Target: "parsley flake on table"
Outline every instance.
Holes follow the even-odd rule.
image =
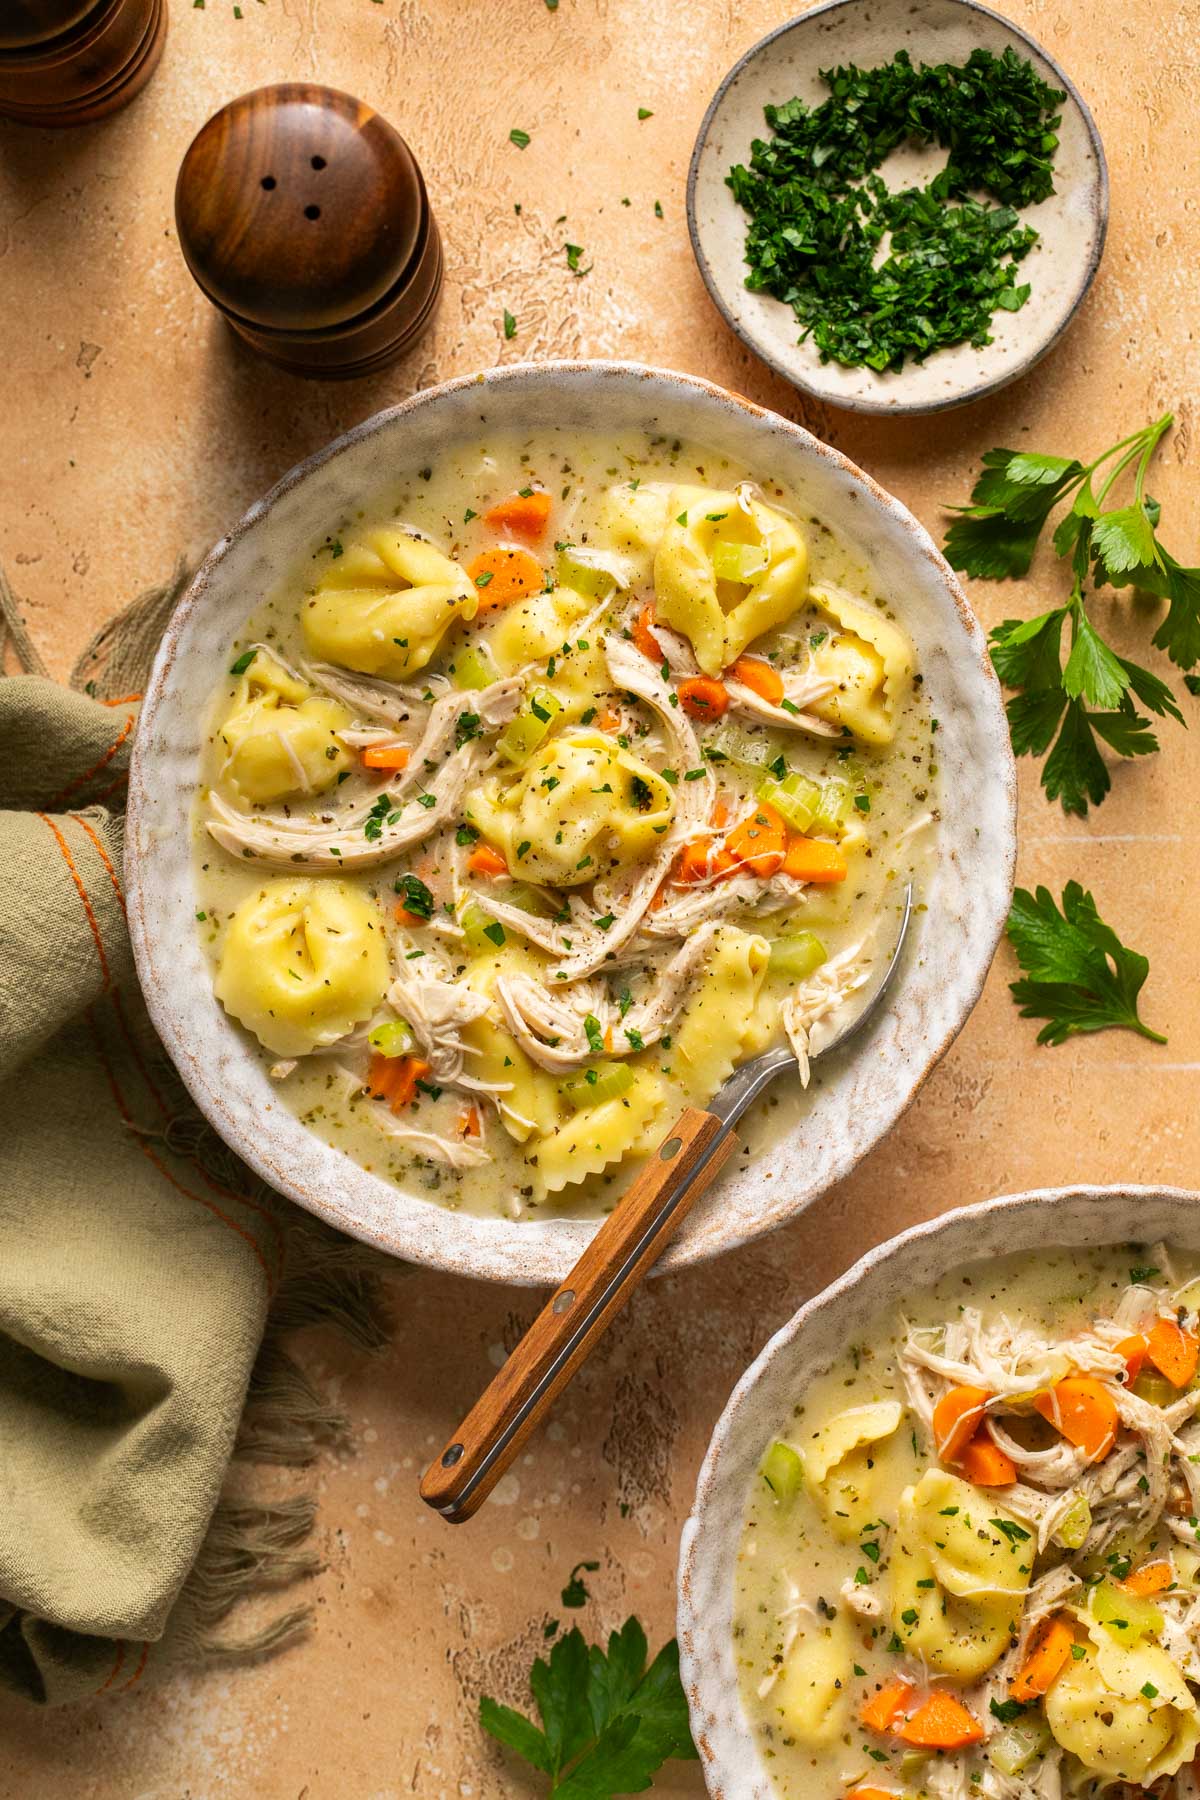
[[[509,134],[509,141],[517,148],[523,150],[531,143],[531,135],[526,131],[519,128],[512,128]]]
[[[504,340],[511,341],[517,334],[517,321],[514,315],[506,308],[502,312]]]
[[[687,1703],[678,1673],[678,1647],[672,1639],[647,1667],[647,1641],[641,1624],[632,1616],[619,1631],[610,1634],[606,1651],[598,1645],[588,1646],[577,1627],[556,1641],[548,1659],[536,1659],[529,1681],[542,1727],[520,1713],[485,1696],[480,1701],[480,1724],[489,1734],[551,1779],[549,1792],[559,1800],[603,1800],[644,1790],[667,1759],[696,1757],[689,1732]]]
[[[1005,620],[990,633],[992,661],[1003,684],[1018,691],[1007,707],[1014,752],[1046,757],[1041,780],[1049,798],[1060,800],[1065,811],[1082,815],[1106,796],[1112,784],[1100,743],[1125,758],[1158,751],[1158,740],[1140,709],[1185,722],[1169,686],[1152,672],[1118,655],[1103,639],[1090,616],[1085,585],[1134,586],[1168,601],[1168,609],[1151,641],[1183,669],[1200,662],[1200,569],[1183,567],[1166,550],[1156,534],[1161,509],[1144,491],[1149,462],[1173,419],[1167,414],[1085,464],[1074,458],[1001,449],[988,451],[968,505],[946,533],[945,552],[953,567],[980,578],[1024,577],[1052,510],[1070,497],[1071,504],[1052,534],[1056,555],[1070,561],[1073,579],[1068,602],[1027,621]],[[1105,506],[1118,479],[1135,464],[1134,495],[1128,504]],[[1064,627],[1068,628],[1069,653],[1064,666],[1062,655]]]
[[[1039,237],[1015,210],[1053,194],[1053,162],[1063,93],[1045,84],[1028,61],[1009,48],[999,57],[977,48],[963,65],[914,66],[903,49],[887,64],[864,70],[853,65],[820,71],[831,97],[812,109],[798,98],[764,109],[772,137],[753,141],[749,165],[735,164],[725,181],[750,220],[745,246],[748,289],[768,293],[788,306],[825,361],[892,372],[954,343],[986,344],[996,310],[1019,311],[1030,295],[1015,271]],[[889,154],[908,141],[947,149],[947,163],[928,185],[890,192],[878,172]],[[982,189],[1000,204],[978,199]]]
[[[1138,998],[1149,971],[1148,959],[1123,945],[1116,933],[1099,916],[1093,896],[1072,880],[1063,891],[1061,912],[1047,888],[1040,887],[1033,893],[1017,888],[1006,928],[1024,976],[1009,987],[1023,1017],[1047,1020],[1037,1036],[1038,1044],[1057,1045],[1077,1034],[1111,1028],[1130,1029],[1158,1044],[1168,1041],[1143,1023],[1138,1012]]]

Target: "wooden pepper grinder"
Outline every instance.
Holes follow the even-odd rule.
[[[166,0],[0,0],[0,116],[31,125],[58,127],[90,123],[122,108],[141,91],[159,63],[167,28]]]
[[[403,138],[364,102],[325,86],[289,83],[260,88],[226,105],[202,128],[185,155],[176,185],[176,220],[181,250],[197,283],[237,333],[264,357],[294,372],[323,377],[354,377],[375,371],[411,347],[432,321],[443,275],[441,243],[420,170]]]

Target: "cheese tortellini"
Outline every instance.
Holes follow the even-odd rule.
[[[251,804],[266,804],[299,794],[319,794],[331,788],[351,765],[351,758],[337,734],[351,724],[350,714],[335,700],[315,694],[260,646],[240,679],[232,707],[216,733],[222,755],[217,778]]]
[[[316,592],[305,600],[301,616],[305,640],[311,656],[365,674],[400,681],[424,668],[436,653],[449,627],[457,620],[470,621],[478,610],[478,593],[463,569],[428,541],[400,530],[373,530],[328,565]]]
[[[540,593],[505,609],[485,639],[500,675],[510,675],[532,663],[543,663],[560,651],[572,630],[591,608],[592,602],[567,587],[559,586],[553,590]]]
[[[963,1680],[976,1679],[997,1661],[1013,1634],[1031,1578],[1035,1542],[1030,1531],[979,1488],[939,1468],[929,1468],[916,1485],[905,1490],[899,1502],[897,1540],[891,1557],[891,1624],[907,1654],[921,1657],[933,1670]]]
[[[1147,1784],[1175,1772],[1194,1757],[1200,1742],[1195,1700],[1178,1666],[1158,1645],[1150,1643],[1117,1644],[1102,1624],[1089,1623],[1090,1642],[1083,1655],[1068,1662],[1047,1693],[1044,1704],[1046,1720],[1055,1741],[1077,1758],[1088,1772],[1113,1781]]]
[[[873,1476],[878,1446],[897,1432],[903,1412],[898,1402],[887,1401],[846,1409],[814,1434],[802,1448],[806,1485],[825,1515],[835,1536],[845,1541],[857,1540],[875,1513]]]
[[[507,1029],[495,1001],[488,1013],[462,1028],[463,1041],[470,1047],[472,1078],[498,1090],[498,1113],[506,1132],[517,1144],[555,1130],[564,1109],[554,1078],[533,1064]],[[541,962],[531,951],[510,942],[497,955],[473,960],[462,979],[473,991],[491,998],[498,978],[504,974],[537,970]]]
[[[639,1145],[651,1123],[663,1106],[665,1091],[662,1083],[650,1069],[638,1068],[631,1085],[622,1095],[582,1109],[525,1152],[539,1192],[551,1195],[600,1172],[623,1157],[632,1148]]]
[[[757,637],[788,620],[806,598],[808,589],[808,555],[806,543],[795,525],[774,509],[738,494],[682,485],[672,490],[667,505],[668,521],[654,559],[654,581],[657,611],[661,621],[689,639],[701,669],[710,676],[718,676]]]
[[[799,1637],[787,1657],[772,1699],[786,1733],[810,1747],[833,1746],[846,1728],[850,1712],[850,1684],[848,1678],[854,1658],[854,1644],[846,1608],[840,1608],[830,1622],[815,1622]]]
[[[830,586],[813,589],[812,602],[838,626],[812,652],[812,673],[836,684],[827,696],[809,704],[813,713],[845,728],[867,743],[884,746],[892,741],[895,733],[896,708],[912,677],[913,651],[905,635],[877,611]]]
[[[651,853],[673,819],[676,801],[670,785],[651,766],[597,732],[575,730],[551,739],[532,756],[515,781],[493,778],[465,803],[470,822],[504,854],[508,866],[530,880],[565,887],[587,884]]]
[[[269,1050],[283,1057],[300,1056],[332,1043],[369,1019],[379,1006],[391,979],[382,917],[374,903],[350,883],[328,879],[274,879],[248,895],[231,916],[221,953],[214,991],[225,1008]]]
[[[690,1102],[706,1102],[728,1078],[741,1057],[754,1022],[756,1004],[765,976],[771,947],[763,937],[726,925],[717,932],[703,972],[684,1006],[673,1036],[672,1070]]]

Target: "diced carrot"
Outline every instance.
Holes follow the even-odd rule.
[[[729,810],[727,802],[724,796],[719,794],[712,808],[711,823],[718,829],[723,827],[727,824],[729,816]]]
[[[944,1462],[954,1462],[976,1433],[983,1420],[985,1405],[990,1396],[986,1390],[973,1385],[959,1385],[951,1388],[940,1397],[933,1411],[933,1430],[937,1456]]]
[[[875,1693],[867,1697],[860,1707],[859,1718],[862,1724],[880,1733],[890,1732],[904,1712],[916,1689],[901,1676],[893,1676]]]
[[[605,1029],[603,1041],[605,1052],[611,1055],[613,1048],[613,1028],[611,1024]]]
[[[964,1479],[984,1488],[999,1488],[1014,1485],[1017,1479],[1017,1469],[1012,1459],[993,1439],[985,1423],[961,1451],[955,1466]]]
[[[507,864],[500,852],[486,842],[480,842],[472,850],[467,859],[467,867],[470,872],[492,878],[499,878],[508,874]]]
[[[620,715],[612,709],[604,708],[596,716],[593,722],[597,731],[607,734],[614,733],[619,729],[621,722]]]
[[[465,1137],[480,1137],[480,1119],[478,1109],[473,1103],[465,1106],[460,1112],[458,1120],[458,1127],[459,1135]]]
[[[1058,1429],[1067,1440],[1087,1453],[1089,1461],[1096,1462],[1108,1454],[1114,1444],[1119,1420],[1116,1406],[1108,1387],[1093,1377],[1065,1377],[1048,1392],[1038,1395],[1033,1402],[1035,1410]]]
[[[1125,1358],[1127,1385],[1132,1385],[1140,1373],[1148,1352],[1148,1343],[1144,1334],[1136,1334],[1121,1341],[1115,1348],[1117,1354]]]
[[[784,863],[788,840],[787,828],[781,816],[772,807],[761,805],[730,829],[725,838],[725,849],[737,864],[764,878],[777,874]]]
[[[720,718],[729,706],[729,694],[721,681],[705,676],[682,680],[678,683],[677,691],[682,708],[693,717],[712,720]]]
[[[943,1690],[934,1690],[915,1712],[905,1719],[896,1729],[896,1735],[908,1744],[923,1748],[953,1750],[981,1741],[984,1736],[983,1728],[962,1703],[951,1694]]]
[[[1142,1565],[1119,1584],[1127,1592],[1142,1597],[1149,1597],[1165,1591],[1175,1584],[1175,1573],[1172,1565],[1168,1560],[1160,1559]]]
[[[545,585],[544,569],[528,550],[506,546],[496,546],[480,552],[468,566],[467,573],[477,592],[478,605],[481,612],[509,605],[543,589]]]
[[[1028,1656],[1009,1686],[1010,1697],[1025,1704],[1046,1694],[1069,1659],[1074,1642],[1074,1634],[1068,1623],[1060,1617],[1053,1617],[1044,1621],[1036,1633]]]
[[[677,885],[687,885],[705,880],[711,876],[728,874],[738,866],[735,858],[725,849],[713,850],[713,837],[704,835],[685,845],[678,858],[672,872],[672,880]]]
[[[1192,1332],[1186,1330],[1173,1318],[1159,1317],[1149,1333],[1147,1349],[1148,1358],[1173,1386],[1179,1389],[1186,1387],[1194,1377],[1200,1357],[1200,1342]]]
[[[633,628],[632,635],[635,648],[649,660],[657,665],[661,665],[664,659],[662,649],[653,635],[652,628],[657,622],[656,610],[653,603],[648,603],[640,612]]]
[[[784,696],[784,685],[781,677],[769,664],[758,658],[744,656],[739,658],[726,673],[729,678],[750,689],[769,704],[777,706]]]
[[[899,1800],[895,1790],[880,1788],[876,1786],[859,1786],[850,1791],[846,1796],[846,1800]]]
[[[830,884],[844,881],[849,873],[846,858],[836,845],[826,840],[794,835],[789,839],[782,866],[783,872],[796,879],[814,884]]]
[[[396,924],[409,929],[414,929],[427,925],[429,921],[410,912],[402,903],[398,902],[394,907],[394,916]]]
[[[551,510],[551,496],[544,491],[535,490],[527,493],[516,493],[488,509],[484,515],[485,521],[496,529],[511,531],[530,538],[539,537],[545,530]]]
[[[393,1113],[398,1113],[411,1103],[415,1095],[417,1082],[428,1078],[430,1065],[422,1059],[414,1056],[390,1058],[377,1054],[372,1057],[368,1071],[367,1088],[373,1096],[387,1100]]]
[[[403,770],[410,760],[410,747],[401,745],[377,744],[366,747],[361,751],[361,761],[364,767],[372,769],[389,770]]]

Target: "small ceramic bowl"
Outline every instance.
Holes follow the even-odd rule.
[[[201,774],[202,722],[234,639],[258,598],[295,574],[313,538],[413,469],[491,434],[557,426],[621,434],[657,433],[697,442],[751,473],[769,474],[860,555],[913,639],[929,705],[939,721],[938,757],[944,800],[930,879],[889,1002],[847,1049],[822,1061],[803,1120],[749,1166],[731,1173],[700,1203],[663,1259],[667,1267],[696,1262],[755,1237],[796,1215],[857,1163],[891,1127],[968,1016],[982,985],[1009,906],[1015,845],[1015,778],[1003,707],[983,635],[950,569],[908,511],[838,453],[792,423],[697,379],[630,365],[585,362],[507,367],[431,389],[370,419],[291,472],[211,551],[174,616],[156,660],[142,709],[131,774],[126,859],[131,929],[139,976],[156,1029],[199,1106],[227,1142],[266,1180],[339,1228],[409,1260],[480,1278],[539,1285],[561,1282],[595,1231],[594,1221],[553,1217],[522,1221],[454,1212],[365,1170],[309,1131],[281,1100],[246,1034],[226,1015],[214,996],[212,969],[199,940],[189,815]]]
[[[1027,371],[1049,351],[1073,319],[1099,267],[1107,226],[1109,180],[1102,144],[1090,111],[1062,69],[1026,32],[971,0],[828,0],[769,34],[743,56],[721,83],[701,123],[690,166],[687,200],[692,245],[705,284],[728,324],[761,359],[798,389],[828,403],[864,413],[930,413],[981,398]],[[1000,54],[1011,45],[1050,85],[1065,92],[1055,165],[1055,194],[1020,215],[1041,237],[1021,266],[1019,279],[1032,285],[1031,297],[1018,313],[997,312],[991,324],[992,343],[980,349],[962,343],[889,375],[822,362],[813,342],[797,343],[800,329],[789,306],[745,288],[744,246],[748,219],[724,182],[732,165],[749,162],[753,139],[770,137],[762,109],[798,96],[814,106],[829,96],[818,71],[852,62],[865,69],[890,61],[902,47],[916,64],[963,63],[976,47]],[[928,180],[946,158],[936,146],[923,151],[902,147],[880,171],[890,188]]]
[[[1065,1246],[1088,1247],[1163,1239],[1191,1249],[1200,1248],[1200,1195],[1180,1189],[1081,1186],[1001,1197],[940,1216],[878,1246],[803,1308],[772,1338],[740,1380],[716,1426],[700,1473],[694,1505],[682,1533],[678,1581],[678,1634],[692,1729],[711,1800],[777,1800],[777,1794],[740,1703],[733,1635],[734,1570],[747,1499],[765,1448],[805,1391],[877,1318],[902,1304],[904,1297],[956,1268],[1008,1254]]]

